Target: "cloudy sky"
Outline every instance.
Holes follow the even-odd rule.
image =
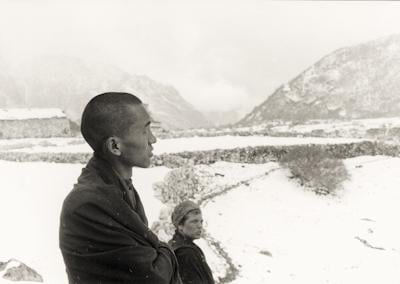
[[[133,74],[144,74],[160,82],[173,85],[183,97],[200,110],[213,111],[238,110],[245,112],[264,100],[278,87],[292,78],[326,54],[340,48],[400,32],[400,2],[371,2],[261,1],[146,1],[120,0],[100,1],[70,0],[62,1],[0,0],[0,58],[7,62],[15,62],[29,60],[40,55],[66,55],[113,64]]]

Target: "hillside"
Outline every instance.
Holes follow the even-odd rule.
[[[268,120],[277,119],[296,121],[303,121],[311,119],[330,119],[334,118],[343,119],[366,118],[398,116],[400,111],[400,35],[394,35],[355,46],[342,48],[326,56],[286,84],[281,86],[260,105],[242,119],[238,125],[252,125],[259,124]]]
[[[205,127],[213,125],[205,117],[184,99],[174,87],[157,82],[148,77],[128,73],[113,66],[92,62],[88,63],[78,58],[57,56],[46,56],[29,63],[25,63],[12,72],[5,69],[1,69],[0,80],[1,85],[0,94],[0,107],[12,107],[16,106],[33,107],[55,107],[63,109],[72,120],[79,121],[83,108],[90,98],[103,92],[112,91],[120,91],[133,93],[140,97],[144,103],[148,104],[149,109],[155,120],[160,121],[163,127],[169,129],[180,129],[199,127]]]

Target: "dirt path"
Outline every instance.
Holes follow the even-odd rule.
[[[232,259],[229,255],[224,249],[220,242],[209,234],[208,232],[204,232],[204,238],[212,249],[222,258],[224,259],[228,267],[225,276],[219,279],[219,283],[229,283],[235,280],[239,273],[239,269],[235,265]],[[250,178],[239,182],[235,184],[227,186],[220,191],[213,193],[207,195],[201,198],[198,203],[200,206],[204,206],[208,202],[219,196],[226,194],[231,191],[243,185],[247,186],[252,182],[258,179],[264,178],[264,177],[281,168],[277,167],[279,168],[274,168],[264,173]]]

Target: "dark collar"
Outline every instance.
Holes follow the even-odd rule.
[[[172,239],[171,240],[170,244],[174,250],[175,250],[181,247],[192,247],[195,245],[192,239],[186,237],[182,234],[176,229]]]
[[[111,163],[98,154],[94,153],[93,157],[89,161],[85,169],[83,169],[89,173],[94,173],[98,177],[99,177],[102,182],[107,185],[111,185],[121,189],[121,193],[130,189],[126,181],[115,171],[111,165]],[[84,180],[87,177],[84,175],[79,178]]]
[[[101,179],[103,183],[118,188],[122,198],[132,209],[138,213],[143,222],[148,226],[148,221],[142,204],[139,196],[135,190],[133,190],[135,201],[135,206],[130,199],[131,199],[128,195],[128,191],[131,191],[127,183],[112,167],[110,162],[105,159],[101,156],[95,153],[88,163],[86,168],[88,172],[94,173]]]

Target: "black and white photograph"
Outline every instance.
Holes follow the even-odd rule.
[[[400,1],[306,1],[82,0],[0,0],[0,283],[91,284],[131,283],[138,284],[351,284],[400,284],[400,231],[397,227],[400,205]]]

